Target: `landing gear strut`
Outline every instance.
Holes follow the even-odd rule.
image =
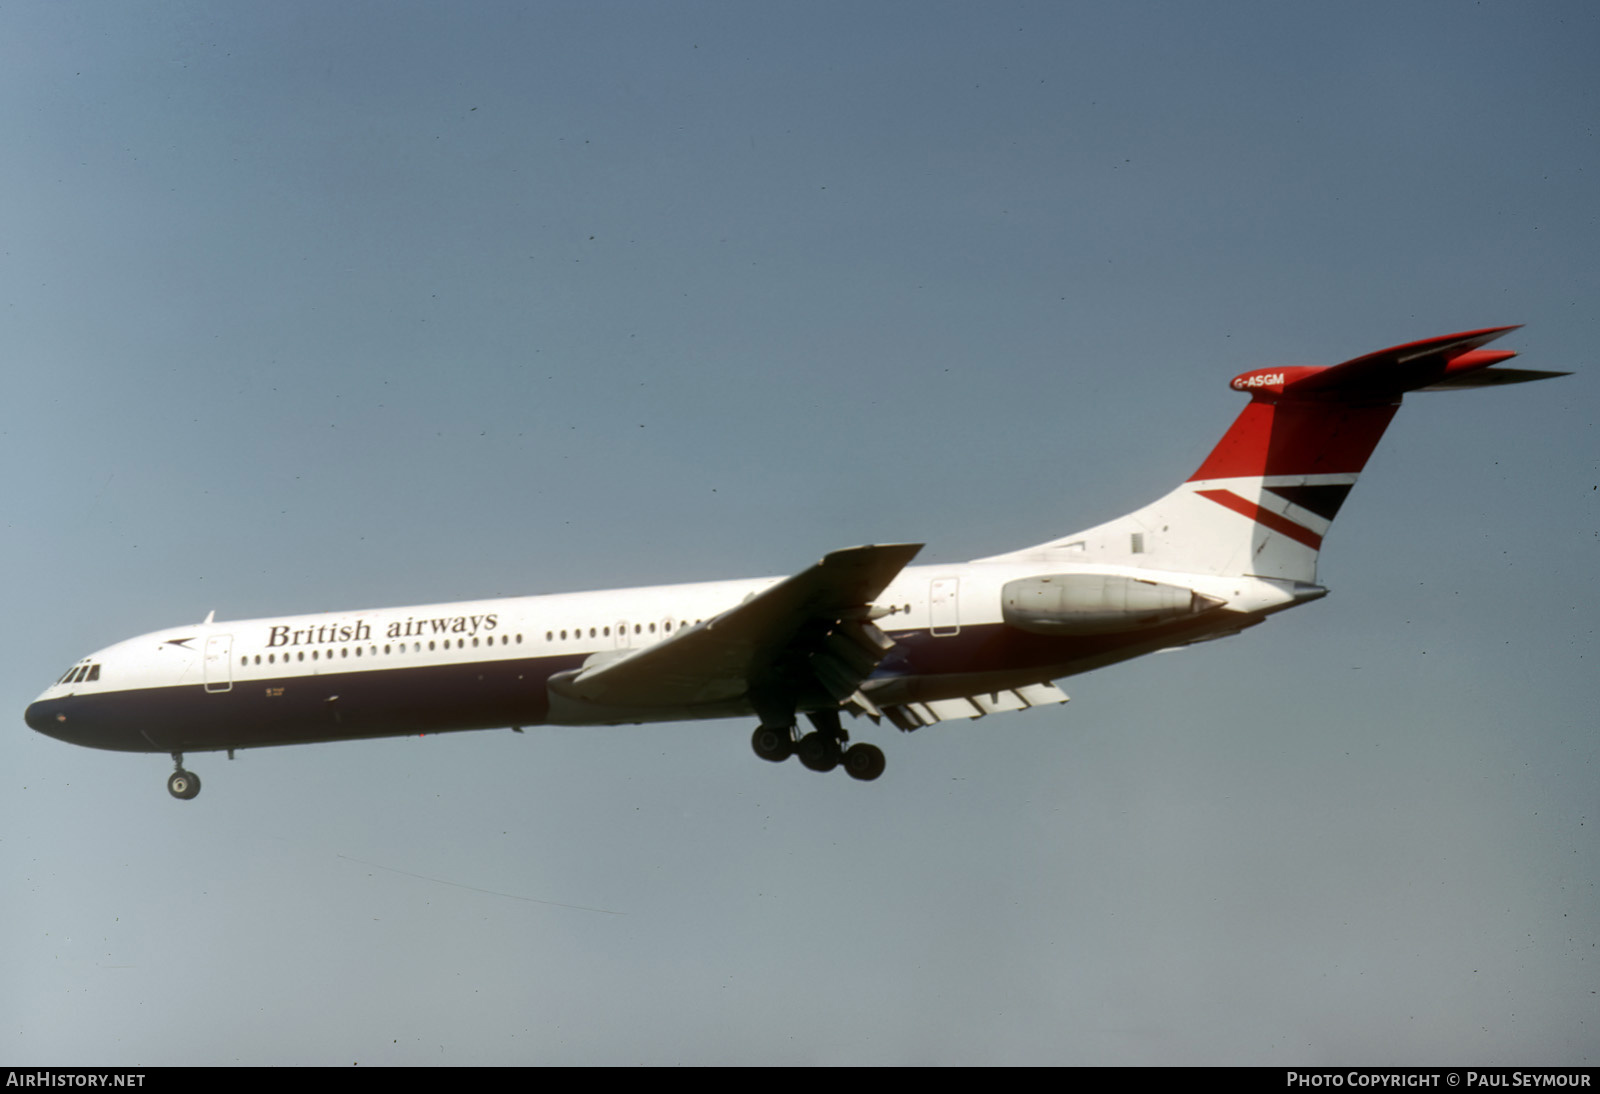
[[[194,798],[200,793],[201,783],[198,776],[185,770],[182,765],[182,754],[175,751],[172,755],[177,770],[167,779],[167,787],[171,795],[182,800],[189,800]]]
[[[886,764],[882,751],[873,745],[861,743],[845,748],[849,735],[841,726],[838,710],[824,710],[806,714],[814,729],[795,740],[793,726],[760,725],[752,736],[752,747],[758,756],[772,762],[780,762],[796,754],[807,769],[822,772],[831,771],[842,765],[850,777],[869,782],[883,774]]]

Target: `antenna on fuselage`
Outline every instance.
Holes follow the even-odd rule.
[[[203,622],[203,625],[209,625],[214,621],[215,611],[214,609],[209,611]]]

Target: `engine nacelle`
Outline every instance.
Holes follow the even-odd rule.
[[[1005,623],[1028,632],[1053,635],[1101,634],[1142,629],[1209,612],[1225,602],[1185,587],[1113,574],[1059,574],[1020,579],[1007,583],[1002,589],[1002,612]]]

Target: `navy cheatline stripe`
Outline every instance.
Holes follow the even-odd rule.
[[[194,752],[548,724],[547,686],[550,675],[580,667],[585,656],[567,654],[504,661],[397,667],[371,671],[235,680],[230,691],[208,692],[198,683],[117,691],[97,691],[42,699],[27,707],[27,724],[39,731],[80,746],[127,752]],[[893,633],[896,644],[873,678],[881,684],[900,677],[905,687],[890,702],[935,701],[970,694],[963,676],[998,672],[1035,680],[1068,676],[1124,660],[1207,632],[1239,629],[1242,618],[1223,612],[1116,635],[1052,636],[1029,634],[996,622],[961,627],[960,635],[935,636],[924,629]],[[734,707],[682,712],[685,719],[730,716]]]
[[[1245,498],[1228,490],[1215,489],[1196,491],[1199,495],[1315,550],[1320,549],[1322,537],[1308,529]]]
[[[560,655],[490,662],[402,666],[368,671],[234,680],[230,690],[207,692],[201,683],[74,694],[36,702],[27,709],[27,724],[42,732],[87,747],[136,752],[198,751],[541,724],[547,717],[546,679],[554,672],[579,667],[581,656]]]

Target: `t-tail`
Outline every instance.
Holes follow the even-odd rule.
[[[1232,378],[1231,387],[1252,399],[1201,465],[1179,488],[1134,513],[1079,533],[1000,557],[1112,565],[1210,575],[1243,575],[1315,585],[1318,554],[1329,527],[1407,392],[1446,390],[1524,382],[1567,374],[1496,367],[1515,356],[1514,352],[1481,348],[1517,327],[1507,326],[1459,333],[1385,349],[1332,366],[1261,368]]]

